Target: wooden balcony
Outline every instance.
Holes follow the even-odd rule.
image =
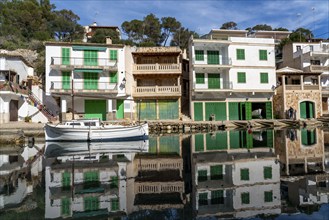
[[[138,170],[150,171],[154,171],[173,170],[182,170],[183,168],[182,158],[175,159],[171,158],[170,160],[146,160],[141,162],[143,163],[139,164],[138,165]]]
[[[316,84],[312,85],[304,84],[303,86],[301,85],[295,85],[287,84],[289,85],[285,85],[285,90],[291,91],[306,90],[310,90],[308,91],[315,90],[320,90],[321,88],[320,86]],[[283,86],[279,86],[277,89],[277,91],[282,91],[279,89]]]
[[[163,193],[171,193],[176,192],[183,193],[184,191],[184,182],[182,181],[178,181],[180,182],[146,182],[148,183],[142,182],[135,182],[135,194],[142,193],[156,193],[154,194]]]
[[[175,74],[181,74],[182,72],[181,68],[181,64],[161,64],[155,63],[157,64],[134,64],[133,67],[133,74]]]
[[[145,86],[141,87],[136,87],[134,90],[133,96],[136,97],[142,97],[167,96],[181,96],[181,87],[179,86]]]

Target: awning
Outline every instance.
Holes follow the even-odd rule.
[[[72,49],[75,51],[87,50],[102,51],[106,51],[107,48],[105,47],[99,47],[83,46],[72,46]]]
[[[76,68],[75,70],[74,68],[74,73],[82,72],[95,73],[99,73],[103,72],[103,69],[94,69],[80,68]]]

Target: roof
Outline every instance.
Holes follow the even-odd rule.
[[[29,62],[20,54],[14,51],[9,51],[3,52],[5,51],[0,51],[0,57],[13,58],[17,58],[19,59],[28,66],[33,68],[33,65]]]
[[[301,70],[292,68],[287,66],[286,67],[276,70],[276,74],[279,75],[319,75],[322,73],[320,72],[305,72]]]
[[[149,55],[164,54],[162,53],[169,54],[181,54],[182,52],[182,50],[178,47],[137,47],[135,52],[132,52],[132,54],[144,54]]]
[[[48,46],[92,46],[105,47],[109,47],[113,48],[114,47],[118,47],[122,48],[125,46],[122,44],[108,44],[94,43],[76,42],[63,42],[52,41],[48,41],[44,42],[45,47],[46,46],[50,45]]]

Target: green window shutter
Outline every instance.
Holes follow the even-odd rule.
[[[302,119],[306,119],[307,118],[306,111],[306,102],[301,102],[300,105],[300,118]]]
[[[236,82],[241,83],[246,83],[246,73],[244,72],[238,72],[237,75],[238,81]]]
[[[204,135],[202,134],[196,134],[194,135],[195,141],[195,151],[204,151]]]
[[[267,60],[267,50],[259,50],[259,60]]]
[[[210,73],[208,75],[208,89],[220,89],[220,74],[216,74]]]
[[[268,83],[268,73],[263,72],[261,73],[260,74],[260,83]]]
[[[219,64],[219,51],[207,51],[207,58],[208,64]]]
[[[118,188],[118,176],[111,176],[111,180],[110,187],[111,189],[116,188]]]
[[[195,50],[195,60],[198,61],[203,61],[204,59],[204,51],[202,50]]]
[[[85,72],[83,73],[84,77],[84,89],[87,90],[97,90],[98,88],[98,75],[97,73]]]
[[[68,198],[62,198],[61,201],[61,214],[67,216],[71,214],[71,200]]]
[[[309,111],[309,117],[307,118],[314,118],[314,103],[310,102],[306,102],[308,103]]]
[[[195,102],[194,105],[194,121],[203,121],[203,103],[199,102]]]
[[[118,198],[114,198],[112,199],[111,200],[111,211],[115,211],[119,210],[119,199]]]
[[[98,51],[90,50],[84,50],[84,65],[87,66],[97,66],[98,64]]]
[[[99,209],[99,202],[98,197],[94,197],[88,196],[90,197],[84,197],[84,211],[95,211]]]
[[[245,60],[245,50],[243,49],[238,49],[236,50],[237,56],[237,60]]]
[[[304,128],[302,129],[301,130],[301,137],[302,145],[303,145],[307,146],[312,145],[316,143],[316,130],[308,130]]]
[[[117,75],[118,75],[117,72],[110,72],[110,83],[117,83],[118,82]]]
[[[117,50],[110,50],[110,60],[117,60]]]
[[[249,169],[247,168],[242,168],[244,169],[240,169],[240,179],[245,181],[249,180]]]
[[[200,207],[201,206],[208,205],[208,193],[199,193],[199,197],[198,202]]]
[[[249,192],[244,192],[242,193],[241,194],[241,203],[244,204],[250,204],[250,196]]]
[[[270,191],[264,191],[264,202],[272,202],[273,200],[273,191],[272,190]]]
[[[224,204],[224,191],[222,190],[218,190],[214,191],[211,191],[211,204]]]
[[[205,82],[205,80],[204,73],[196,73],[196,84],[204,84]]]
[[[198,182],[202,182],[207,181],[207,170],[198,170]]]
[[[263,169],[263,173],[264,179],[272,179],[272,167],[264,167]]]
[[[98,182],[99,180],[99,175],[98,171],[87,171],[89,172],[85,172],[84,175],[84,182]]]
[[[70,48],[62,48],[62,65],[70,65]]]
[[[65,188],[70,188],[71,184],[71,173],[67,172],[63,172],[65,173],[62,173],[62,187]]]
[[[272,119],[272,102],[267,102],[265,103],[266,113],[266,119]]]
[[[229,105],[229,120],[239,120],[239,103],[237,102],[230,102]]]
[[[62,72],[62,88],[63,90],[67,90],[71,89],[71,73],[69,72]]]
[[[213,180],[222,180],[223,178],[223,165],[216,165],[214,166],[210,166],[210,179]]]

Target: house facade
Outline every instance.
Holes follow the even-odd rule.
[[[75,118],[99,118],[102,120],[112,120],[130,118],[132,113],[132,102],[127,100],[130,93],[129,86],[127,86],[126,74],[125,57],[126,52],[124,45],[113,45],[109,38],[106,44],[78,43],[67,43],[49,42],[45,43],[46,49],[46,93],[56,97],[58,103],[61,107],[61,120],[72,119],[71,111],[75,113]]]
[[[132,54],[133,68],[132,73],[133,77],[132,94],[135,104],[135,108],[136,118],[143,120],[160,120],[179,119],[181,116],[181,85],[182,69],[181,65],[182,55],[182,50],[178,47],[139,47],[135,48],[132,48]]]
[[[272,98],[274,94],[274,86],[276,85],[275,68],[275,46],[276,42],[274,38],[263,35],[259,37],[256,35],[249,36],[248,31],[242,30],[220,30],[214,29],[208,34],[199,39],[190,38],[189,44],[190,72],[190,108],[191,118],[196,121],[221,120],[249,120],[253,118],[272,118]]]

